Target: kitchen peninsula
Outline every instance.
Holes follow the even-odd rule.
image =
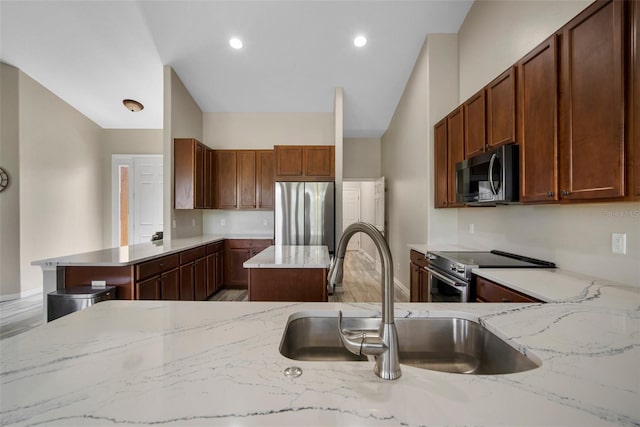
[[[248,297],[249,301],[282,301],[315,302],[327,301],[326,275],[330,264],[330,259],[327,246],[296,246],[278,245],[271,246],[245,262],[244,267],[249,269],[249,276]]]
[[[380,426],[503,425],[634,426],[640,424],[640,372],[636,364],[640,357],[640,292],[635,288],[558,271],[547,275],[558,286],[571,282],[575,294],[558,302],[542,304],[459,304],[405,303],[396,305],[395,318],[454,316],[476,321],[529,357],[543,363],[537,369],[509,375],[470,375],[435,372],[401,364],[402,378],[384,382],[373,373],[372,362],[323,362],[291,360],[279,354],[279,345],[288,317],[297,312],[322,312],[335,315],[342,309],[346,316],[380,316],[380,304],[194,302],[149,301],[107,301],[3,341],[0,412],[3,425],[37,425],[167,424],[174,425],[361,425]],[[282,371],[291,366],[301,367],[302,376],[287,379]],[[524,284],[528,273],[520,271]]]

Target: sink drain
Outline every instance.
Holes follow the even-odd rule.
[[[301,368],[295,366],[291,366],[284,369],[284,373],[285,377],[290,378],[296,378],[302,375],[303,372]]]

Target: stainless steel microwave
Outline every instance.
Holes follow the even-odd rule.
[[[518,145],[505,145],[462,161],[456,164],[456,198],[457,202],[475,206],[502,204],[519,203],[519,166]]]

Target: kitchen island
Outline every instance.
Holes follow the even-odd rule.
[[[299,246],[278,245],[269,247],[248,260],[243,265],[249,272],[248,301],[282,301],[305,302],[320,302],[327,301],[328,296],[326,282],[327,270],[330,264],[330,258],[327,246]]]
[[[510,375],[468,375],[437,372],[401,365],[402,377],[395,381],[384,381],[373,374],[373,362],[317,362],[289,360],[279,353],[279,344],[289,316],[298,312],[345,312],[346,316],[362,313],[379,317],[380,304],[106,301],[1,342],[0,419],[4,425],[112,425],[116,424],[209,425],[369,425],[380,426],[415,425],[430,426],[453,425],[493,426],[497,425],[632,426],[640,425],[640,294],[637,289],[599,280],[584,279],[580,291],[561,302],[545,304],[396,304],[395,317],[425,317],[454,316],[475,320],[531,358],[543,362],[539,368]],[[303,372],[300,377],[289,379],[282,374],[288,366],[299,366]]]

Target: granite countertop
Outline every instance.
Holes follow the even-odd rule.
[[[276,246],[270,246],[255,256],[243,263],[244,268],[328,268],[330,264],[330,259],[327,246],[296,246],[278,245]]]
[[[226,239],[273,239],[273,235],[203,235],[197,237],[163,240],[105,249],[59,257],[35,261],[30,264],[45,267],[64,266],[124,266],[167,255]]]
[[[414,425],[431,426],[454,425],[493,426],[497,425],[632,426],[640,425],[640,293],[605,281],[583,280],[571,297],[553,304],[465,304],[449,303],[395,304],[395,317],[424,317],[455,316],[476,320],[523,353],[543,363],[538,369],[507,375],[466,375],[429,371],[401,364],[402,377],[395,381],[383,381],[373,374],[373,362],[311,362],[288,360],[277,350],[289,315],[299,312],[314,312],[380,315],[380,304],[192,302],[146,301],[106,301],[1,342],[0,417],[2,424],[33,425],[177,424],[182,425],[357,425],[380,426]],[[286,379],[282,371],[289,366],[300,366],[304,373],[298,378]]]

